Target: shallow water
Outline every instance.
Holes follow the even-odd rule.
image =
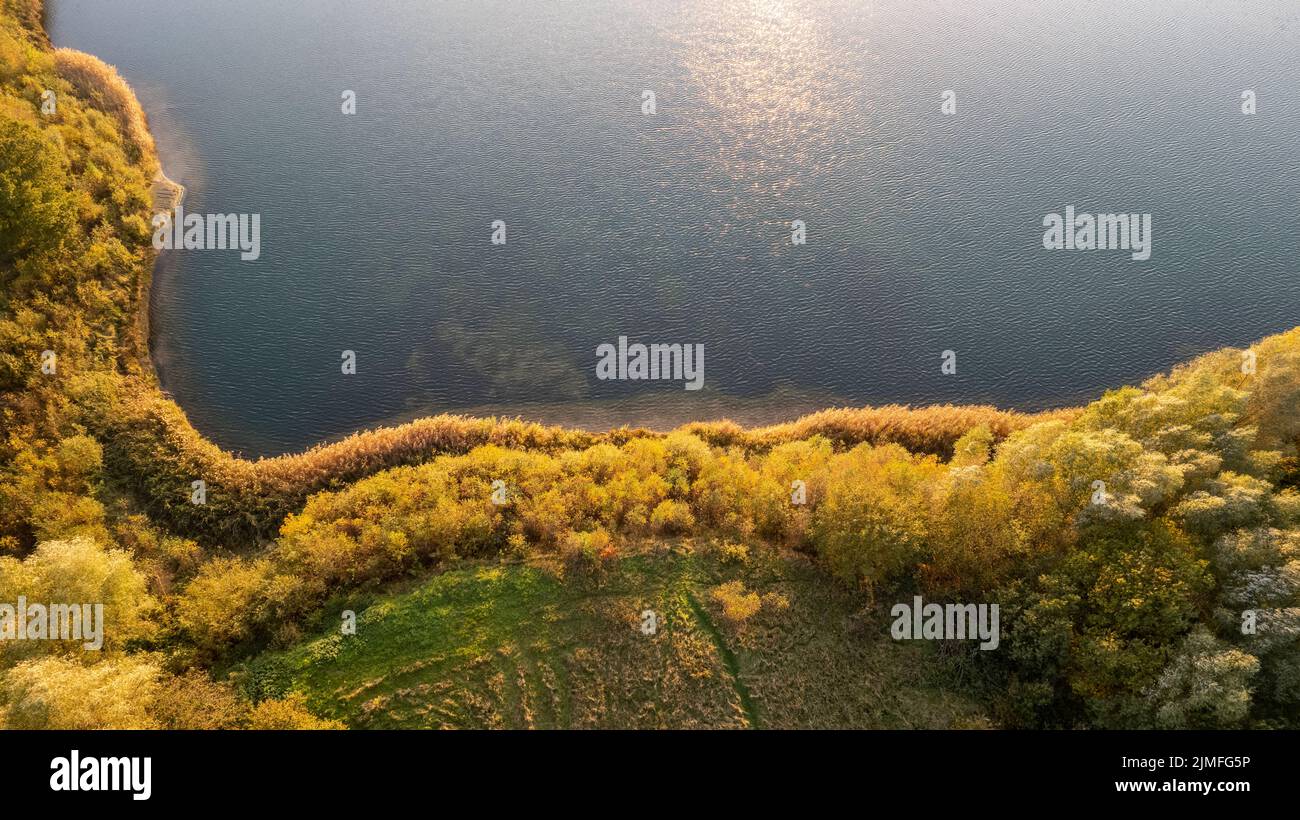
[[[768,422],[831,404],[986,402],[1027,410],[1076,403],[1202,352],[1298,325],[1300,234],[1295,229],[1300,193],[1300,8],[1291,0],[1128,3],[710,0],[472,2],[296,0],[50,0],[53,41],[103,56],[135,85],[152,120],[168,174],[189,187],[188,211],[261,214],[261,258],[242,262],[235,251],[164,251],[153,292],[154,354],[164,383],[205,435],[246,454],[282,453],[382,422],[435,412],[501,412],[590,427],[720,416]],[[1044,250],[1042,218],[1065,210],[1152,214],[1152,258],[1140,262],[1125,252]],[[630,340],[705,346],[705,389],[687,392],[680,381],[599,381],[597,345]],[[1258,114],[1241,114],[1242,90],[1257,92]],[[791,220],[807,223],[807,245],[791,244]],[[357,374],[341,374],[340,351],[356,351]],[[506,221],[507,244],[491,244],[492,221]],[[356,91],[356,115],[340,112],[342,91]],[[957,374],[941,373],[942,351],[956,351]],[[656,92],[656,113],[642,114],[643,90]],[[946,89],[956,91],[956,114],[940,111]]]

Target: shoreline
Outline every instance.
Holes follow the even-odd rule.
[[[149,274],[141,280],[136,297],[138,306],[136,327],[140,342],[141,366],[150,374],[162,392],[167,394],[162,382],[162,377],[153,353],[152,323],[152,303],[153,283],[161,263],[160,255],[155,252],[155,257],[149,267]],[[186,188],[168,177],[162,167],[161,160],[158,160],[158,169],[151,187],[154,212],[171,210],[182,202],[186,193]]]

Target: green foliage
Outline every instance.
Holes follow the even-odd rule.
[[[288,672],[277,691],[303,693],[311,710],[358,728],[863,728],[950,727],[979,713],[972,703],[924,675],[925,662],[914,646],[893,642],[883,630],[862,634],[851,627],[861,600],[831,579],[822,567],[798,554],[755,544],[745,565],[717,564],[711,543],[692,550],[685,541],[674,541],[672,550],[653,547],[609,561],[603,586],[570,583],[549,569],[545,558],[496,566],[476,564],[454,568],[373,598],[360,608],[357,635],[339,635],[336,618],[324,623],[302,644],[261,656],[248,667],[270,664]],[[738,580],[761,601],[760,611],[737,630],[726,626],[710,592],[725,580]],[[641,612],[654,611],[658,626],[653,636],[643,633]]]
[[[1153,687],[1149,697],[1156,706],[1156,726],[1165,729],[1227,729],[1241,726],[1248,716],[1251,704],[1250,682],[1259,669],[1259,661],[1253,656],[1217,641],[1205,628],[1198,627],[1184,641],[1177,654]]]
[[[1052,419],[999,438],[979,426],[958,440],[948,463],[892,445],[859,445],[842,451],[820,436],[754,452],[683,433],[545,452],[489,446],[378,474],[337,492],[318,493],[284,523],[278,541],[250,574],[219,563],[181,595],[214,602],[221,623],[241,623],[203,644],[215,653],[309,614],[333,591],[368,587],[469,558],[545,556],[558,551],[571,580],[602,578],[608,558],[648,535],[719,536],[807,547],[843,582],[880,594],[913,590],[948,599],[1002,602],[1006,650],[980,662],[1003,721],[1015,725],[1153,726],[1172,719],[1178,653],[1197,626],[1228,631],[1232,607],[1266,607],[1264,624],[1281,636],[1300,576],[1280,547],[1267,554],[1273,563],[1244,570],[1233,553],[1256,555],[1236,534],[1292,525],[1300,505],[1270,481],[1278,461],[1256,446],[1257,428],[1243,423],[1247,392],[1199,373],[1180,372],[1142,388],[1112,392],[1071,419]],[[1264,700],[1246,711],[1272,715],[1296,692],[1294,642],[1277,636],[1274,644],[1240,642],[1239,651],[1257,659]],[[752,615],[748,593],[725,596],[738,624]],[[216,578],[246,579],[240,594],[219,593]],[[491,503],[491,482],[506,482],[509,504]],[[806,504],[796,504],[788,488],[804,481]],[[1151,698],[1158,685],[1166,701]]]

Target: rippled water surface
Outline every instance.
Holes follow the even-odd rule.
[[[1052,3],[1041,0],[697,0],[456,0],[50,0],[49,25],[55,43],[93,52],[119,67],[145,101],[169,175],[188,186],[188,210],[261,214],[262,258],[244,263],[234,252],[164,252],[153,293],[154,356],[165,384],[205,434],[248,455],[294,450],[376,424],[442,411],[507,413],[572,424],[670,423],[722,415],[757,423],[833,404],[983,402],[1028,409],[1075,403],[1201,352],[1300,324],[1300,7],[1292,0]],[[1153,255],[1043,250],[1042,218],[1069,205],[1082,211],[1152,213]],[[680,383],[598,381],[595,349],[618,339],[705,345],[705,390],[688,393]],[[791,220],[807,223],[807,245],[791,245]],[[957,352],[957,375],[940,373],[942,350]],[[1257,92],[1258,114],[1241,114],[1242,90]],[[491,245],[492,221],[507,222],[507,245]],[[357,374],[341,374],[342,350],[357,351]],[[357,92],[356,116],[340,113],[343,90]],[[942,93],[956,92],[956,115],[941,112]],[[656,114],[642,114],[643,91],[655,92]]]

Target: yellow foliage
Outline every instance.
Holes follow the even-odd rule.
[[[346,728],[340,721],[318,718],[307,709],[305,698],[299,694],[293,694],[283,699],[263,701],[254,708],[249,718],[247,728],[251,730],[337,730]]]
[[[131,88],[112,66],[92,55],[69,48],[57,48],[53,53],[57,70],[72,86],[75,92],[90,100],[97,109],[114,115],[127,138],[138,148],[140,158],[146,163],[154,161],[154,144],[143,110]]]
[[[721,605],[724,618],[734,625],[740,625],[759,612],[762,605],[762,600],[756,592],[747,591],[743,582],[737,580],[723,583],[710,592],[710,597]]]
[[[0,681],[1,725],[11,729],[82,730],[111,729],[157,729],[157,723],[147,712],[158,687],[159,669],[147,660],[126,657],[105,659],[90,666],[60,656],[48,656],[23,662],[6,672]]]

